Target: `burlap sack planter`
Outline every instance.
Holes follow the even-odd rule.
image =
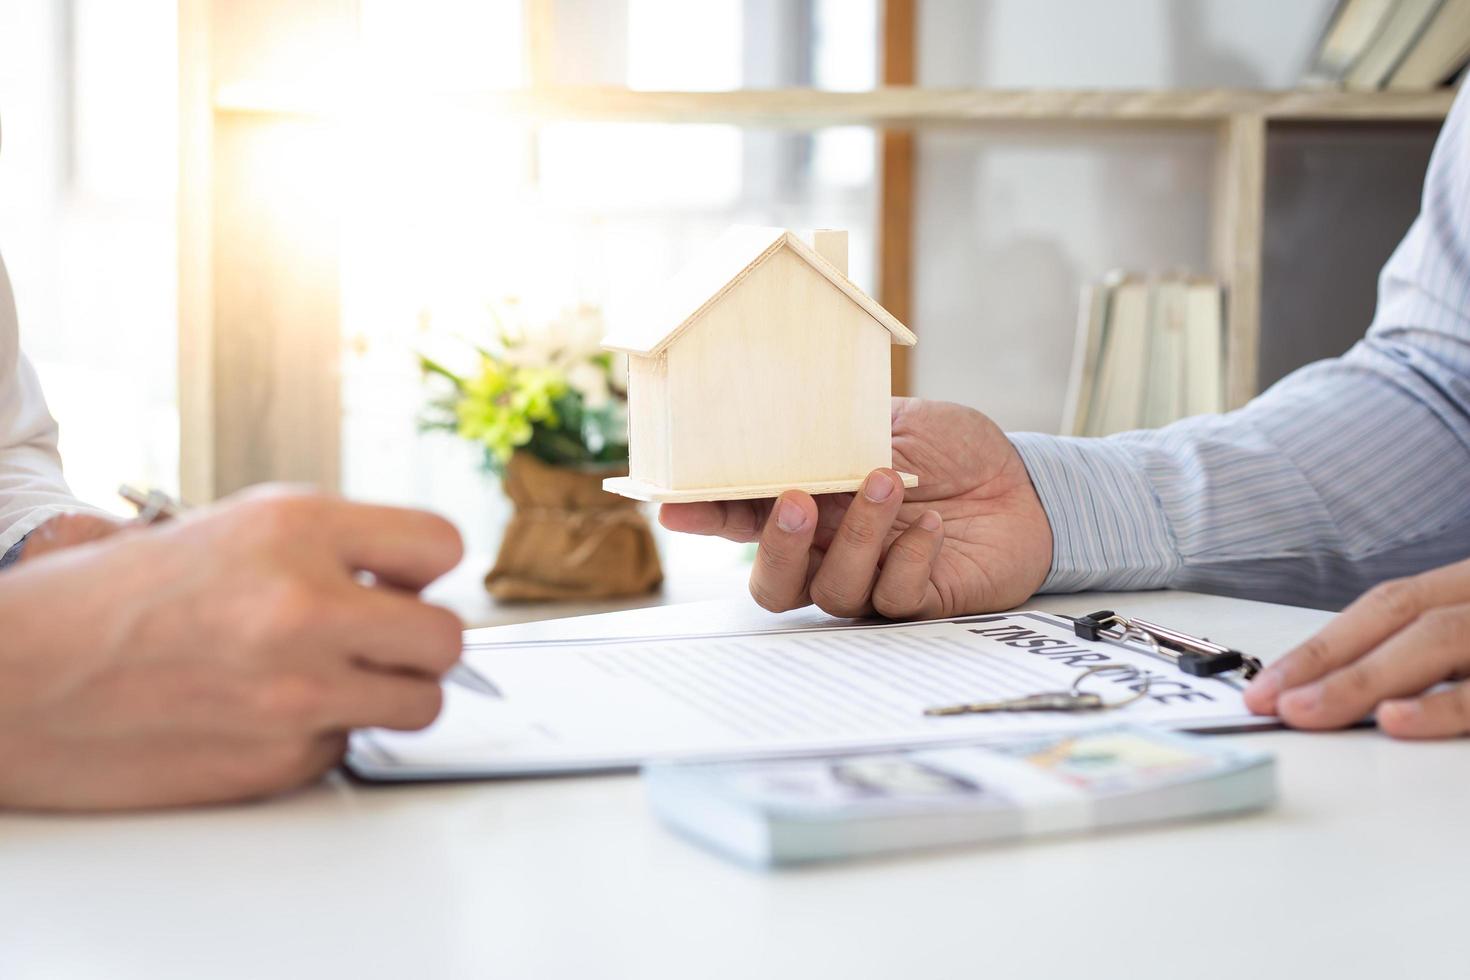
[[[551,466],[524,452],[516,452],[507,467],[502,486],[515,506],[494,566],[485,579],[486,588],[496,599],[518,601],[593,599],[641,595],[656,590],[664,578],[652,533],[635,501],[602,491],[603,478],[627,474],[625,469],[577,470]]]

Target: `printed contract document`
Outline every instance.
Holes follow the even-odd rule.
[[[354,733],[347,764],[359,777],[381,780],[464,778],[625,769],[653,760],[749,758],[940,744],[1074,729],[1124,721],[1192,731],[1275,727],[1275,720],[1251,715],[1243,704],[1239,679],[1200,678],[1181,673],[1169,659],[1142,649],[1077,639],[1066,619],[1042,613],[1016,612],[920,623],[639,638],[468,644],[462,668],[477,674],[475,686],[447,683],[444,711],[431,727],[416,734],[369,730]],[[1122,663],[1135,671],[1092,674],[1081,683],[1111,704],[1149,683],[1146,696],[1120,709],[1098,712],[1034,712],[925,717],[926,707],[1068,690],[1080,672],[1099,663]]]

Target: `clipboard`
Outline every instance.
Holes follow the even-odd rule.
[[[445,710],[430,728],[413,734],[369,729],[353,733],[347,760],[348,771],[365,780],[393,782],[624,771],[652,762],[773,758],[962,744],[1079,730],[1102,723],[1132,722],[1185,731],[1243,731],[1278,727],[1275,719],[1252,715],[1244,705],[1240,677],[1184,675],[1163,653],[1075,635],[1073,619],[1040,612],[1024,611],[909,623],[856,624],[802,629],[469,644],[462,666],[485,683],[445,685]],[[1077,672],[1101,661],[1128,663],[1152,676],[1149,697],[1107,716],[1020,714],[942,718],[925,717],[924,708],[959,697],[1002,697],[1062,686]]]

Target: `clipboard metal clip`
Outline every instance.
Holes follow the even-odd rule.
[[[1092,641],[1102,640],[1123,644],[1142,643],[1156,653],[1175,662],[1180,670],[1193,676],[1209,677],[1238,670],[1244,679],[1250,680],[1261,670],[1262,664],[1257,658],[1209,640],[1141,619],[1126,617],[1111,610],[1102,610],[1073,619],[1075,636]]]

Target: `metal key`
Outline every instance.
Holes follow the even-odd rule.
[[[928,708],[923,713],[928,716],[943,716],[978,713],[1004,712],[1043,711],[1068,712],[1102,710],[1105,706],[1102,697],[1094,693],[1062,691],[1042,693],[1023,697],[983,702],[965,703]]]

